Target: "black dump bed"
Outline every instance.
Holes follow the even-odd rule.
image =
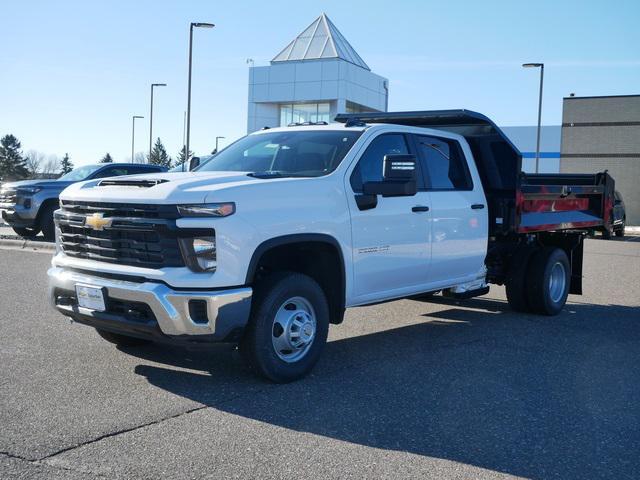
[[[590,228],[599,229],[610,229],[614,187],[613,179],[606,173],[586,174],[526,174],[522,172],[522,157],[520,152],[499,128],[487,117],[477,112],[462,110],[451,110],[404,112],[375,112],[337,115],[336,122],[386,123],[444,130],[463,136],[469,144],[477,166],[489,205],[490,235]]]

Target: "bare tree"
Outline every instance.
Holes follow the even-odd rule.
[[[145,153],[143,152],[136,152],[134,156],[133,164],[134,163],[138,163],[142,164],[146,163],[146,159],[147,157]]]
[[[46,160],[46,155],[43,153],[36,150],[29,150],[26,155],[26,166],[28,170],[31,177],[35,177],[42,172],[43,166]]]
[[[60,161],[59,157],[55,155],[49,155],[46,160],[42,164],[42,174],[49,175],[55,174],[59,173],[61,168]]]

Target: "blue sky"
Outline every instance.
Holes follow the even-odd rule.
[[[640,94],[640,1],[429,1],[257,1],[38,1],[22,0],[3,3],[0,43],[3,47],[3,66],[0,76],[0,134],[13,133],[22,141],[23,149],[61,155],[68,151],[76,165],[96,162],[108,151],[119,161],[131,156],[131,114],[145,115],[136,128],[136,151],[148,149],[149,84],[158,81],[169,85],[155,91],[154,136],[160,136],[172,157],[176,155],[182,143],[183,115],[186,105],[188,26],[190,21],[215,22],[216,29],[195,31],[191,145],[196,153],[210,152],[216,135],[226,136],[225,143],[245,133],[248,71],[245,59],[252,58],[258,66],[266,63],[324,10],[373,71],[390,79],[390,110],[468,108],[488,115],[501,125],[532,125],[536,123],[538,71],[520,68],[523,62],[546,62],[543,124],[561,124],[562,97],[574,91],[578,96]]]

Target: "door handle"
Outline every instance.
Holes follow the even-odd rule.
[[[484,209],[485,205],[483,204],[473,204],[472,206],[471,204],[471,209]]]
[[[412,207],[412,212],[428,212],[430,207],[426,206],[419,205],[417,206]]]

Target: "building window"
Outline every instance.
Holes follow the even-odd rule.
[[[317,122],[323,121],[329,123],[330,119],[329,107],[329,103],[301,103],[297,104],[280,104],[280,126],[285,126],[294,123]]]
[[[363,106],[353,102],[347,101],[346,104],[346,112],[344,113],[357,113],[376,112],[376,110],[369,108]]]

